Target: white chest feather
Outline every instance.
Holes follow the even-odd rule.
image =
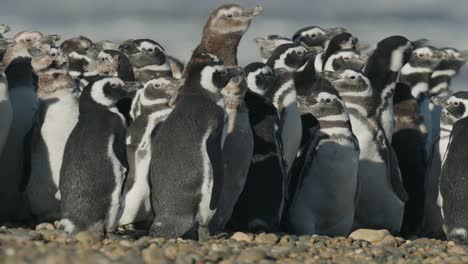
[[[376,140],[373,134],[372,129],[369,123],[358,118],[353,115],[350,115],[351,123],[353,132],[356,136],[358,138],[360,150],[360,159],[363,160],[382,162],[378,149]]]
[[[115,187],[111,195],[111,200],[110,207],[108,213],[107,220],[107,224],[106,226],[107,230],[112,230],[116,226],[118,218],[122,209],[123,205],[122,206],[121,195],[122,185],[125,177],[126,169],[122,165],[116,155],[113,146],[115,138],[115,135],[111,135],[109,138],[107,148],[107,155],[112,165],[113,179],[109,179],[109,181],[113,180],[115,184]]]
[[[211,200],[213,188],[213,171],[210,158],[209,157],[206,144],[208,139],[212,132],[212,128],[208,128],[201,141],[200,148],[200,153],[202,157],[203,165],[202,163],[203,171],[203,179],[201,189],[201,197],[199,206],[198,217],[201,224],[206,224],[210,221],[214,214],[215,214],[216,210],[211,210],[210,207]]]

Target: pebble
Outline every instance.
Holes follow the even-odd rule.
[[[263,250],[256,248],[250,248],[245,250],[238,256],[237,261],[239,262],[250,263],[254,263],[259,261],[265,258],[266,254]]]
[[[274,234],[270,233],[271,234],[262,233],[258,235],[257,235],[255,239],[255,242],[267,244],[273,245],[277,243],[278,241],[278,236]]]
[[[100,235],[92,233],[87,231],[82,231],[84,232],[80,232],[75,235],[75,239],[79,242],[84,245],[88,245],[89,246],[94,245],[102,241]]]
[[[253,235],[251,235],[241,232],[236,232],[231,236],[231,240],[232,239],[236,241],[240,241],[251,242],[253,241]]]
[[[384,229],[380,230],[364,229],[360,229],[353,232],[349,235],[349,237],[355,240],[364,240],[373,243],[381,241],[387,236],[391,236],[391,235],[389,231]]]
[[[49,223],[42,223],[38,225],[37,225],[35,229],[36,230],[55,230],[55,226],[53,224]]]

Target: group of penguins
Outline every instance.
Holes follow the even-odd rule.
[[[244,8],[235,4],[226,4],[214,9],[204,27],[201,40],[186,65],[168,54],[160,44],[150,39],[129,39],[118,45],[109,41],[94,42],[82,36],[60,42],[60,36],[24,31],[11,38],[1,36],[11,30],[7,25],[0,25],[0,222],[23,221],[35,224],[55,221],[59,227],[69,233],[88,231],[104,234],[120,228],[148,229],[151,236],[169,238],[185,237],[203,240],[225,231],[280,232],[344,236],[359,228],[386,229],[395,234],[437,237],[444,236],[462,242],[468,239],[468,184],[464,175],[468,168],[468,92],[450,92],[450,81],[468,60],[468,53],[452,48],[436,48],[423,39],[411,41],[402,36],[391,36],[381,40],[372,51],[344,28],[307,27],[299,30],[290,38],[276,35],[256,39],[262,60],[243,67],[237,66],[237,48],[252,19],[263,11],[262,7]]]

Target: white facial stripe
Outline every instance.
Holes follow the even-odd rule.
[[[411,88],[411,92],[414,98],[419,98],[421,94],[424,94],[428,92],[429,88],[428,83],[424,82],[420,82],[422,83],[418,83]]]
[[[144,41],[140,43],[140,45],[136,48],[141,51],[144,49],[146,50],[153,49],[153,50],[157,49],[164,53],[165,53],[161,46],[160,45],[145,41]]]
[[[433,69],[421,67],[414,67],[407,63],[407,65],[406,63],[402,69],[401,67],[401,74],[406,75],[408,75],[416,73],[431,73]]]
[[[448,90],[448,84],[445,82],[441,83],[439,83],[439,84],[435,86],[430,89],[431,93],[436,94],[438,94],[443,91]]]
[[[322,117],[316,118],[320,121],[349,121],[349,115],[345,113],[341,113],[343,114],[334,115],[330,115]]]
[[[201,72],[201,84],[202,88],[214,93],[219,93],[219,88],[214,85],[213,80],[213,74],[218,71],[221,72],[225,70],[225,67],[222,65],[217,65],[215,66],[209,66],[204,68]]]
[[[74,51],[70,53],[68,55],[69,59],[70,58],[78,60],[86,60],[88,62],[92,61],[87,56],[83,55],[80,54]]]
[[[435,78],[441,76],[447,76],[451,77],[455,75],[456,73],[456,71],[454,70],[437,70],[432,73],[431,78]]]
[[[301,32],[301,36],[307,36],[309,37],[315,34],[317,36],[326,34],[325,33],[325,31],[317,27],[313,27],[315,28],[312,28],[306,31]]]
[[[300,47],[296,47],[288,49],[287,51],[280,55],[280,56],[275,62],[273,67],[275,68],[273,69],[278,69],[283,68],[289,71],[293,71],[297,69],[290,67],[286,65],[285,61],[288,55],[294,52],[303,52],[304,54],[307,53],[307,49],[305,47],[299,46]]]
[[[273,103],[278,110],[279,108],[279,97],[287,91],[285,90],[287,90],[294,85],[294,84],[293,80],[289,80],[283,84],[282,85],[274,95],[273,99]]]
[[[333,63],[336,59],[348,57],[349,59],[349,60],[357,58],[359,58],[359,57],[356,53],[349,51],[343,51],[336,53],[331,56],[330,56],[325,65],[324,69],[327,71],[335,71],[335,69],[333,67]]]
[[[120,78],[105,78],[103,79],[98,81],[93,84],[91,88],[91,98],[97,103],[109,107],[114,105],[117,101],[114,99],[107,97],[104,92],[104,85],[108,83],[118,85],[123,87],[124,83]]]
[[[390,70],[395,72],[399,72],[403,66],[403,59],[404,51],[410,48],[411,47],[411,43],[409,42],[407,42],[407,44],[398,48],[392,52],[391,57],[390,66]]]
[[[248,87],[251,91],[259,95],[265,95],[266,91],[263,90],[257,87],[256,80],[257,75],[261,73],[265,74],[268,73],[272,74],[272,70],[268,67],[265,67],[261,68],[256,70],[256,71],[249,73],[246,79]]]

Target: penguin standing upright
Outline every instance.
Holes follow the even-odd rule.
[[[348,112],[344,103],[338,95],[336,91],[328,89],[317,89],[307,99],[307,111],[317,118],[320,127],[295,162],[304,161],[301,165],[297,167],[298,171],[293,171],[292,187],[294,192],[288,206],[287,221],[289,230],[298,235],[313,234],[332,236],[345,236],[350,233],[353,222],[358,186],[359,144],[351,129],[351,125]],[[336,160],[340,160],[340,164],[336,164]]]
[[[468,137],[466,132],[468,128],[468,118],[465,117],[455,123],[452,130],[448,147],[445,155],[440,178],[440,191],[438,201],[440,207],[443,220],[443,229],[448,239],[459,243],[468,244],[468,224],[467,217],[468,209],[466,203],[468,198],[467,193],[468,184],[466,180],[466,172],[468,169],[466,161],[468,158],[468,152],[465,150],[468,143]]]
[[[34,71],[38,78],[37,94],[38,98],[38,108],[34,116],[33,126],[31,132],[30,148],[24,150],[30,153],[30,162],[24,166],[30,166],[29,179],[24,193],[31,212],[37,223],[48,222],[60,219],[60,196],[58,192],[60,173],[65,145],[71,132],[78,120],[78,98],[74,91],[76,86],[72,76],[68,74],[68,58],[57,48],[49,49],[35,49],[29,50],[33,57],[31,63]]]
[[[0,158],[0,169],[2,172],[0,179],[0,185],[3,186],[0,195],[0,201],[3,205],[0,211],[0,221],[7,221],[18,220],[23,217],[26,212],[24,209],[24,202],[19,192],[19,188],[24,176],[23,149],[25,141],[25,137],[31,128],[34,114],[36,109],[37,99],[34,86],[34,78],[31,63],[31,56],[27,50],[41,44],[42,34],[38,32],[20,32],[14,37],[15,41],[14,45],[7,48],[3,58],[3,62],[6,66],[5,73],[8,83],[9,96],[13,112],[13,117],[7,140]]]
[[[360,148],[359,169],[360,192],[355,214],[353,229],[358,228],[386,229],[395,234],[400,231],[407,194],[403,186],[396,156],[392,147],[385,136],[384,131],[375,114],[380,103],[375,100],[374,90],[369,79],[361,72],[353,70],[346,70],[338,73],[325,72],[324,77],[329,80],[344,102],[349,111],[352,129],[358,139]]]
[[[249,27],[252,19],[263,11],[263,8],[259,6],[250,9],[246,9],[236,4],[224,4],[213,11],[204,27],[201,41],[194,51],[190,60],[185,67],[183,77],[187,76],[194,61],[200,54],[204,53],[213,54],[223,61],[225,66],[237,66],[237,48],[242,37]]]
[[[198,239],[203,240],[209,239],[208,225],[216,211],[220,196],[223,182],[223,157],[222,148],[225,135],[224,127],[225,109],[217,103],[222,103],[223,98],[220,92],[229,81],[229,76],[221,60],[212,60],[199,62],[191,67],[182,90],[178,95],[178,101],[175,107],[153,139],[152,146],[152,156],[150,168],[151,200],[155,218],[150,230],[150,236],[170,238],[176,238],[184,235],[191,236],[195,234],[190,233],[198,228]]]
[[[248,230],[252,232],[270,232],[278,230],[282,217],[285,202],[287,195],[287,174],[283,157],[281,137],[279,133],[279,117],[275,106],[269,101],[267,94],[275,78],[273,70],[265,64],[256,62],[244,67],[248,89],[245,96],[245,102],[249,112],[249,119],[254,137],[254,152],[245,184],[242,192],[236,204],[230,221],[226,228],[230,230]]]
[[[294,82],[294,72],[302,66],[307,60],[309,56],[308,50],[304,47],[296,43],[291,44],[283,44],[276,49],[266,64],[279,73],[275,75],[275,80],[267,95],[277,110],[280,118],[280,126],[279,126],[287,169],[288,172],[292,166],[293,162],[297,155],[299,149],[302,136],[302,125],[297,102],[297,94]]]
[[[127,152],[130,169],[125,186],[124,195],[125,206],[121,217],[119,221],[119,226],[135,223],[151,224],[154,216],[151,209],[149,175],[149,169],[151,160],[152,146],[152,139],[165,120],[172,110],[170,103],[174,92],[168,88],[170,81],[164,78],[159,78],[146,83],[144,88],[138,91],[137,94],[133,100],[133,104],[138,104],[138,112],[132,116],[134,121],[127,130]]]
[[[116,226],[122,210],[122,201],[121,194],[128,168],[126,149],[126,126],[124,117],[117,110],[116,103],[135,89],[134,86],[127,85],[120,79],[116,77],[100,77],[86,87],[81,95],[79,103],[79,118],[66,143],[60,175],[59,188],[61,199],[61,206],[62,218],[59,225],[67,232],[72,233],[88,230],[101,234],[113,230]]]
[[[224,179],[222,191],[218,208],[210,224],[210,232],[220,232],[224,230],[226,224],[231,217],[236,202],[244,187],[253,155],[254,145],[254,141],[253,134],[249,119],[249,112],[244,101],[244,97],[247,90],[247,82],[243,76],[238,76],[231,79],[227,86],[221,92],[223,95],[228,118],[227,134],[223,149],[224,169]]]
[[[391,36],[380,41],[377,46],[368,59],[364,72],[370,81],[373,91],[373,101],[378,104],[377,110],[375,114],[379,123],[380,123],[384,130],[386,138],[391,142],[393,133],[394,122],[393,111],[393,95],[399,71],[409,61],[413,47],[413,45],[407,38],[400,36]]]

